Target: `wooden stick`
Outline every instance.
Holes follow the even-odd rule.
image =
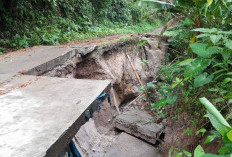
[[[132,63],[131,59],[127,53],[125,51],[125,55],[126,55],[131,66],[135,74],[135,75],[139,82],[142,87],[143,84],[134,66]]]
[[[132,104],[139,99],[143,94],[141,94],[132,101],[127,105],[130,105]]]

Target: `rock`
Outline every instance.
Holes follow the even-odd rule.
[[[152,116],[151,116],[144,111],[138,110],[129,110],[117,116],[115,122],[115,127],[126,132],[135,136],[143,139],[148,142],[152,144],[155,144],[161,133],[163,129],[162,125],[156,124],[151,122],[152,118]]]
[[[113,141],[114,141],[116,137],[113,135],[108,136],[99,133],[94,123],[93,119],[91,119],[83,125],[77,133],[74,138],[75,143],[78,149],[81,153],[83,157],[103,157],[105,153],[106,149],[108,149]]]
[[[161,157],[161,156],[158,151],[154,146],[150,145],[147,143],[130,135],[125,133],[121,133],[117,139],[113,142],[111,146],[106,153],[104,157]]]

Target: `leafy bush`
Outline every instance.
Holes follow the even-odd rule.
[[[232,2],[227,0],[217,0],[199,1],[193,0],[189,1],[183,0],[174,0],[174,5],[151,0],[147,1],[145,0],[141,2],[146,5],[150,5],[159,10],[164,10],[172,13],[172,15],[184,18],[180,25],[170,30],[166,34],[172,35],[174,37],[169,41],[171,50],[168,58],[172,60],[170,64],[162,66],[159,73],[161,77],[155,87],[156,90],[159,94],[160,99],[155,98],[151,104],[152,110],[158,111],[163,110],[171,117],[177,117],[181,112],[189,113],[191,121],[196,122],[195,129],[201,128],[203,125],[207,124],[205,119],[201,118],[205,113],[202,103],[204,104],[207,109],[209,118],[213,126],[219,133],[215,132],[215,130],[211,131],[211,135],[206,139],[205,143],[209,143],[217,137],[221,138],[224,142],[224,144],[218,153],[221,155],[230,154],[232,146],[231,143],[231,126],[227,125],[231,122],[231,118],[227,118],[228,122],[226,122],[220,113],[205,99],[201,99],[201,103],[197,99],[202,97],[206,97],[210,99],[221,112],[221,113],[227,117],[231,117],[232,90],[232,38],[231,25],[232,21],[231,17],[232,9]],[[194,157],[217,156],[210,154],[205,154],[202,147],[198,146],[194,153]],[[169,151],[173,151],[177,152],[176,156],[189,156],[193,155],[174,148]],[[203,134],[206,130],[200,129]],[[175,68],[177,64],[180,68]],[[210,125],[206,125],[209,129]]]
[[[125,0],[105,0],[101,1],[93,0],[45,0],[41,1],[27,0],[20,0],[16,1],[10,0],[0,1],[0,38],[3,40],[9,42],[0,42],[0,46],[17,49],[41,44],[54,45],[61,43],[68,42],[72,40],[76,40],[111,34],[122,33],[130,33],[139,32],[140,28],[142,32],[151,30],[154,25],[159,25],[159,23],[149,23],[146,21],[141,22],[141,18],[147,11],[146,9],[138,7],[135,2],[129,2]]]

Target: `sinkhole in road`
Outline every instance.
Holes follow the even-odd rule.
[[[111,97],[112,106],[106,101],[103,102],[101,111],[94,113],[94,120],[89,120],[89,122],[82,126],[74,138],[77,146],[84,156],[104,156],[106,150],[122,131],[115,129],[114,125],[115,117],[125,110],[135,109],[139,108],[137,106],[132,104],[119,106],[122,104],[126,104],[140,95],[139,86],[155,79],[159,68],[164,58],[165,50],[166,52],[165,41],[161,42],[161,46],[158,46],[158,39],[150,39],[147,45],[143,47],[139,47],[139,39],[135,38],[117,43],[101,46],[93,46],[81,48],[78,52],[80,54],[69,60],[63,65],[57,67],[52,70],[45,73],[44,76],[63,77],[69,77],[79,79],[92,79],[103,80],[108,79],[112,80],[110,93]],[[146,64],[140,64],[146,59]],[[165,134],[160,134],[161,138]]]

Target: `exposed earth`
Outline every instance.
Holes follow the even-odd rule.
[[[143,94],[139,89],[140,86],[156,79],[159,68],[163,61],[168,47],[166,43],[168,39],[157,35],[162,29],[162,27],[149,34],[127,35],[116,35],[98,39],[74,42],[58,46],[40,46],[8,53],[0,56],[0,74],[4,74],[9,71],[13,74],[22,75],[30,75],[63,78],[106,80],[111,80],[111,90],[109,91],[111,99],[105,99],[101,106],[101,110],[95,112],[93,118],[88,120],[78,131],[73,138],[78,149],[83,156],[90,157],[154,157],[167,156],[170,148],[175,145],[182,146],[181,149],[191,149],[195,147],[199,141],[184,134],[183,129],[187,126],[191,127],[188,121],[188,116],[183,115],[182,119],[174,125],[170,119],[163,119],[158,122],[154,120],[146,106],[145,102],[141,99]],[[147,40],[146,44],[142,46],[138,44],[140,39],[145,36],[150,36]],[[187,140],[189,144],[179,144]],[[145,60],[148,62],[144,65],[140,63]],[[1,83],[0,86],[4,86],[5,83]],[[29,87],[31,83],[24,85]],[[4,91],[1,95],[5,94]]]

